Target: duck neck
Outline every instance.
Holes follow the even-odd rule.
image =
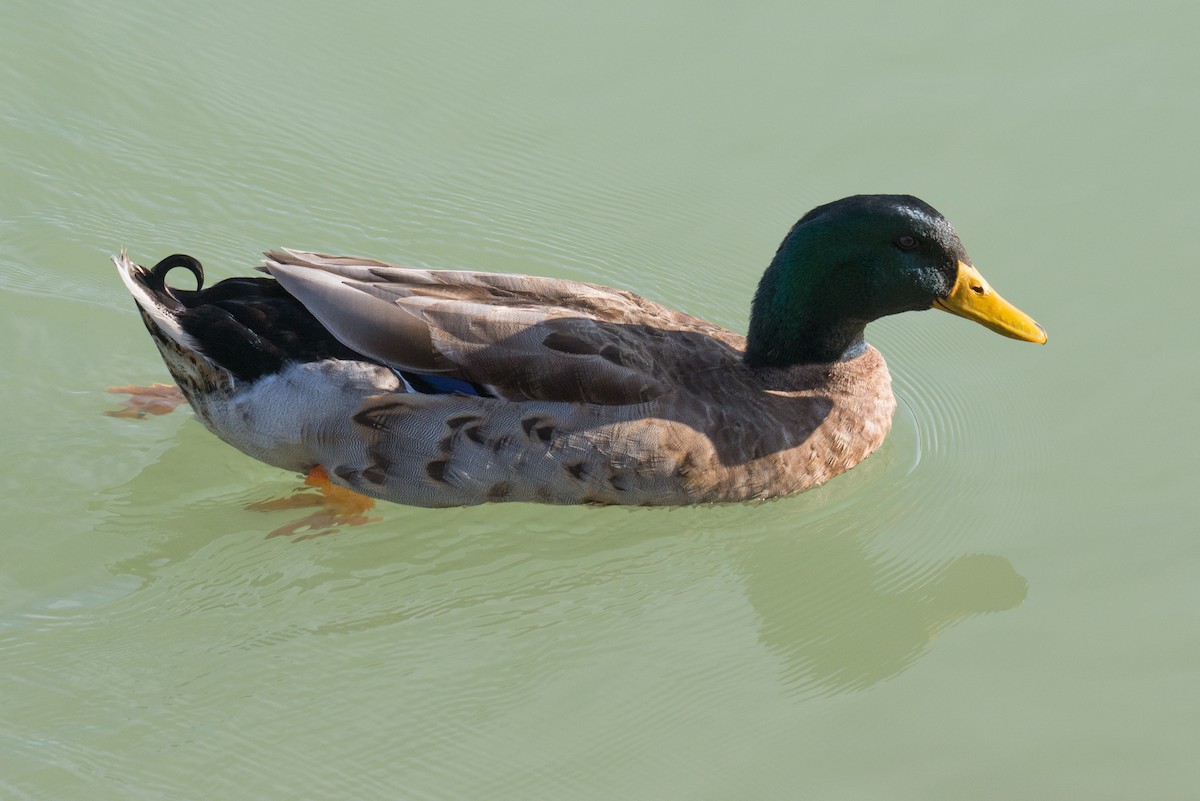
[[[867,322],[848,313],[844,287],[835,270],[821,276],[803,268],[794,250],[786,239],[760,282],[753,302],[744,360],[751,368],[786,368],[801,364],[830,363],[854,358],[867,350],[864,333]]]

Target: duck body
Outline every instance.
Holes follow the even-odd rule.
[[[862,327],[874,316],[949,302],[964,253],[935,253],[938,272],[921,277],[929,298],[870,286],[866,300],[843,299],[819,287],[849,270],[810,271],[816,286],[800,285],[813,299],[779,306],[804,261],[788,251],[797,231],[837,203],[809,212],[781,247],[756,296],[750,339],[625,291],[579,282],[525,276],[399,267],[375,261],[290,250],[268,251],[262,269],[271,277],[227,279],[205,290],[199,261],[177,254],[148,270],[119,255],[116,263],[166,364],[200,420],[216,435],[254,458],[291,471],[324,468],[333,482],[374,498],[421,506],[459,506],[495,501],[653,505],[677,505],[763,499],[803,491],[853,467],[880,446],[889,430],[895,403],[884,358],[862,339]],[[921,214],[900,213],[925,241],[933,236],[920,225],[932,209],[908,196],[858,196],[886,199],[876,227],[896,216],[888,205],[918,203]],[[165,276],[175,267],[189,268],[198,278],[194,293],[166,287]],[[804,342],[786,330],[799,315]],[[895,248],[890,227],[878,248]]]

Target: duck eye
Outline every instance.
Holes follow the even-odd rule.
[[[913,250],[917,248],[919,244],[919,242],[916,237],[909,235],[902,235],[896,240],[895,244],[902,250]]]

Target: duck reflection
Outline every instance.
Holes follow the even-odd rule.
[[[795,689],[831,693],[860,690],[903,671],[923,654],[930,642],[953,625],[975,615],[1008,610],[1019,606],[1026,597],[1027,585],[1008,560],[998,555],[972,554],[934,562],[919,563],[890,558],[868,548],[860,537],[842,531],[814,536],[767,538],[744,550],[742,566],[747,597],[761,619],[760,639],[770,650],[786,659],[786,682]]]

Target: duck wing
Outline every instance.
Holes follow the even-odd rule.
[[[649,402],[669,391],[674,374],[739,362],[741,338],[726,330],[625,291],[575,281],[505,274],[400,267],[376,261],[291,250],[268,251],[263,267],[344,345],[393,368],[453,377],[483,385],[498,396],[511,400],[544,400],[619,405]]]

